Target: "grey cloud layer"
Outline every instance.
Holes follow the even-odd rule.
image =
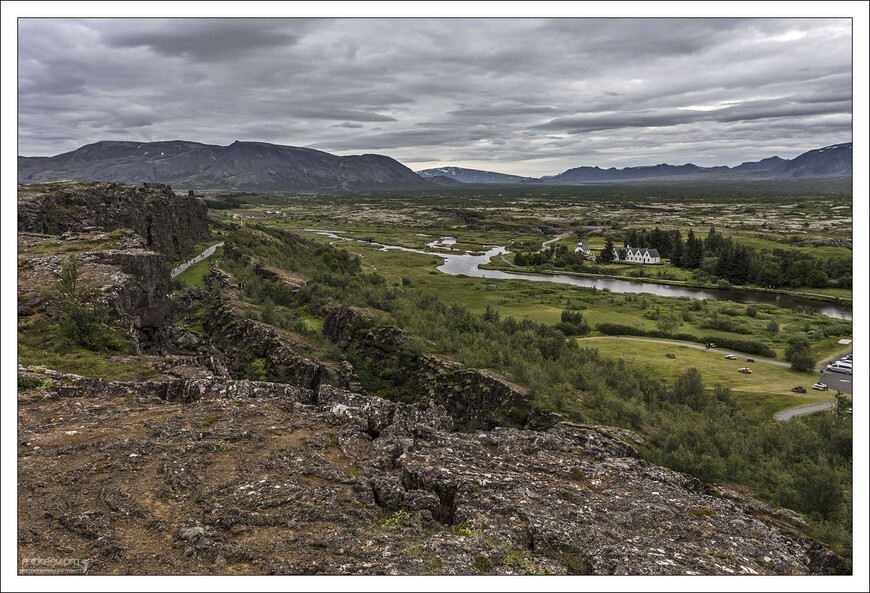
[[[578,165],[624,166],[657,163],[731,164],[778,154],[788,159],[808,149],[851,139],[851,28],[845,19],[173,19],[23,19],[19,21],[19,154],[52,155],[103,139],[161,140],[178,138],[225,145],[239,138],[311,147],[343,154],[381,151],[415,168],[445,164],[479,167],[488,163],[503,172],[531,175],[553,174]]]

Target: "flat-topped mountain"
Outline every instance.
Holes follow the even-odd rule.
[[[243,189],[264,191],[285,190],[353,190],[377,188],[396,188],[428,186],[427,182],[400,163],[386,156],[370,154],[343,157],[312,149],[255,142],[235,142],[226,147],[185,141],[150,142],[146,143],[114,141],[104,141],[84,146],[74,151],[50,157],[18,157],[18,179],[22,182],[39,182],[63,179],[124,182],[128,183],[159,182],[186,189]]]
[[[543,179],[547,182],[563,183],[578,182],[617,181],[695,175],[713,172],[722,172],[728,169],[727,167],[715,167],[709,168],[688,164],[675,166],[663,163],[653,166],[629,167],[621,169],[612,168],[604,169],[597,167],[579,167],[570,169],[558,175]]]
[[[428,179],[433,179],[441,177],[449,178],[462,183],[484,183],[491,184],[518,183],[532,179],[530,178],[488,171],[455,167],[444,167],[421,170],[416,172],[419,176]]]

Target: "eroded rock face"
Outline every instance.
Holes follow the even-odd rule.
[[[529,397],[526,389],[509,381],[491,372],[475,369],[469,369],[458,363],[447,361],[435,356],[424,355],[419,357],[418,365],[417,382],[419,392],[444,405],[463,426],[490,429],[507,419],[512,410],[518,411],[524,421],[528,414]]]
[[[341,387],[349,387],[354,381],[352,371],[341,365],[332,365],[299,355],[295,350],[287,336],[279,329],[267,324],[253,320],[241,318],[227,300],[217,299],[207,307],[203,325],[213,340],[219,344],[225,344],[223,350],[229,355],[240,356],[239,350],[245,349],[255,357],[265,359],[265,371],[269,380],[281,382],[308,389],[316,390],[321,384],[329,384]],[[215,268],[210,275],[211,284],[218,283],[230,288],[235,284],[227,274]]]
[[[429,402],[409,406],[322,385],[317,391],[276,384],[221,380],[170,380],[160,384],[124,383],[19,369],[19,373],[53,381],[46,389],[19,393],[19,556],[49,556],[61,548],[89,561],[90,574],[645,574],[818,574],[843,570],[838,558],[811,540],[785,534],[757,519],[771,509],[723,496],[693,478],[640,460],[625,431],[561,423],[544,432],[504,428],[467,434],[449,431],[452,423],[444,408]]]
[[[18,268],[20,315],[27,315],[44,311],[49,307],[50,298],[46,299],[46,291],[55,288],[65,261],[73,255],[78,258],[82,284],[97,292],[101,303],[108,307],[115,318],[124,318],[136,331],[159,327],[170,317],[174,310],[170,280],[163,255],[148,249],[140,237],[129,231],[116,231],[112,233],[94,232],[80,234],[66,233],[60,237],[32,234],[19,234]]]
[[[469,429],[489,429],[509,421],[523,425],[531,421],[538,427],[547,428],[562,419],[556,415],[535,415],[530,412],[529,397],[527,390],[492,372],[469,368],[436,356],[415,354],[406,348],[411,338],[406,332],[394,326],[382,325],[370,328],[371,320],[378,318],[364,311],[326,302],[318,308],[324,316],[324,334],[334,340],[351,342],[376,363],[390,362],[404,365],[407,371],[403,376],[406,382],[404,388],[422,396],[430,398],[444,406],[462,427]]]
[[[147,248],[168,255],[173,255],[190,248],[208,235],[207,207],[201,199],[187,195],[177,196],[168,185],[146,183],[141,187],[115,183],[77,182],[70,181],[35,184],[20,184],[18,196],[18,231],[54,235],[70,232],[78,233],[97,230],[110,232],[123,228],[131,229],[144,239]]]

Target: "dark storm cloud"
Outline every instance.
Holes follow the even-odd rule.
[[[198,61],[213,63],[236,57],[254,54],[276,48],[291,46],[297,42],[298,37],[282,23],[267,19],[215,19],[206,21],[190,19],[135,19],[122,21],[116,26],[103,28],[98,20],[93,22],[99,28],[101,37],[108,48],[146,48],[159,55],[173,57],[188,57]]]
[[[727,122],[760,120],[778,118],[851,113],[851,100],[832,101],[820,100],[800,104],[782,100],[750,101],[739,105],[710,110],[682,109],[652,110],[632,113],[628,112],[601,114],[585,114],[577,116],[555,119],[535,127],[546,130],[559,131],[574,134],[586,132],[629,128],[666,127],[696,122]]]
[[[578,165],[620,166],[692,160],[698,164],[732,164],[776,154],[789,159],[808,149],[851,139],[851,31],[848,19],[22,19],[19,23],[19,153],[49,156],[104,139],[160,140],[183,139],[226,145],[238,138],[309,147],[342,154],[381,151],[414,168],[490,163],[500,171],[529,175],[553,174]]]

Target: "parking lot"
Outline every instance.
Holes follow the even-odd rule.
[[[853,375],[849,375],[844,373],[825,371],[824,368],[829,364],[839,359],[834,359],[825,362],[822,366],[820,382],[828,385],[831,391],[840,391],[844,393],[853,394],[852,388]]]

